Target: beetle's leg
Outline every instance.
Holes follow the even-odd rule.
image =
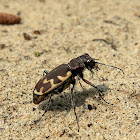
[[[75,115],[78,128],[78,133],[80,128],[79,126],[78,119],[75,109],[75,104],[73,100],[73,90],[75,86],[75,78],[72,82],[72,86],[73,85],[71,89],[71,101],[74,111],[74,113]]]
[[[97,89],[98,92],[100,97],[101,97],[102,100],[108,104],[111,104],[108,102],[102,97],[101,92],[97,87],[98,86],[96,86],[87,80],[83,78],[83,74],[80,74],[80,76],[84,82],[93,87]]]
[[[78,75],[78,80],[80,85],[83,89],[84,91],[84,88],[81,83],[80,81],[80,77]]]
[[[57,91],[53,91],[55,95],[56,94],[60,94],[61,93]]]
[[[48,110],[50,106],[51,100],[51,96],[52,98],[53,93],[51,93],[49,99],[48,103],[47,108],[39,119],[34,121],[35,124],[40,121],[45,114]]]
[[[44,69],[43,76],[44,78],[45,74],[47,74],[49,73],[45,70]]]

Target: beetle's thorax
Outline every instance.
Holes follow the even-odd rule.
[[[68,64],[68,65],[71,71],[76,71],[74,72],[78,71],[76,72],[82,72],[84,70],[85,66],[85,65],[80,57],[79,57],[72,59]]]
[[[83,68],[86,68],[86,65],[85,65],[88,61],[92,61],[92,59],[88,54],[84,54],[80,56],[71,60],[68,64],[68,65],[70,69],[71,70],[77,72],[75,71],[79,72],[81,72],[85,69]]]

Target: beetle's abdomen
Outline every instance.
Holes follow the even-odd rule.
[[[59,86],[69,78],[72,74],[70,70],[69,69],[67,64],[63,64],[57,67],[46,75],[46,76],[41,79],[40,80],[35,87],[34,94],[41,95],[47,94],[48,93],[52,91]]]

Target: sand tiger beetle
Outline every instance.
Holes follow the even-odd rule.
[[[44,112],[40,119],[36,120],[35,123],[36,123],[41,120],[41,119],[45,114],[49,108],[52,95],[54,94],[58,94],[62,92],[71,85],[72,85],[71,92],[71,100],[76,118],[78,129],[79,132],[79,126],[77,117],[75,109],[75,105],[73,101],[73,90],[75,86],[76,81],[75,78],[77,76],[81,79],[87,84],[97,89],[98,92],[100,97],[107,103],[110,104],[104,100],[101,94],[101,93],[100,89],[96,88],[98,87],[96,86],[84,78],[83,72],[85,68],[92,72],[92,69],[97,70],[99,69],[98,64],[105,65],[111,67],[116,68],[120,70],[124,73],[120,68],[113,66],[112,66],[97,62],[94,60],[99,60],[97,59],[91,58],[88,54],[84,54],[80,56],[71,60],[68,64],[62,64],[57,67],[50,72],[47,72],[45,69],[44,73],[47,74],[41,79],[39,81],[36,85],[33,92],[33,103],[38,104],[44,100],[45,98],[49,96],[49,100],[47,108]]]

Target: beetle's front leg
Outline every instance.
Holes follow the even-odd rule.
[[[97,89],[98,92],[100,97],[105,101],[103,102],[107,102],[105,103],[110,104],[102,97],[100,89],[96,88],[98,87],[96,86],[87,80],[83,78],[83,74],[81,72],[79,75],[84,82],[89,85]]]
[[[79,83],[83,90],[84,90],[84,88],[81,83],[80,81],[80,77],[78,76],[77,75]]]
[[[78,133],[79,131],[80,126],[79,128],[78,118],[75,110],[75,104],[73,100],[73,92],[75,85],[75,80],[74,78],[72,82],[71,85],[72,83],[71,94],[71,101],[74,111],[74,113],[75,115],[78,128]]]

